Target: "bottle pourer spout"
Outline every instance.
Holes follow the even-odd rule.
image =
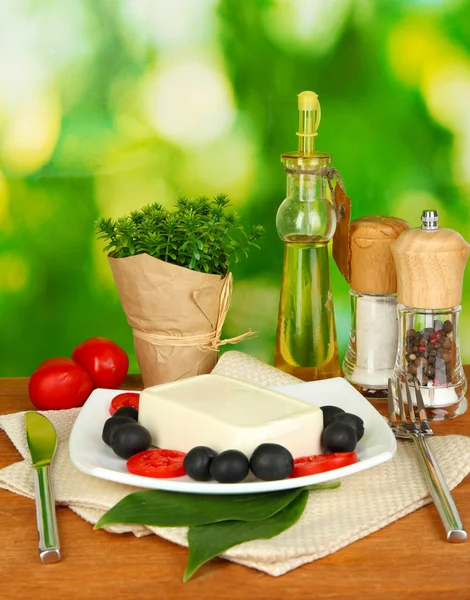
[[[313,155],[315,151],[314,141],[321,118],[321,109],[317,94],[311,91],[302,91],[298,96],[299,122],[299,130],[297,134],[299,140],[298,145],[298,151],[307,156]]]

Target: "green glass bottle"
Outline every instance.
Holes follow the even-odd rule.
[[[331,165],[331,155],[315,152],[314,142],[320,120],[320,107],[317,95],[313,92],[307,91],[299,94],[299,151],[282,154],[281,158],[287,175],[287,196],[278,210],[276,224],[279,235],[285,244],[283,274],[278,319],[275,358],[275,366],[286,372],[306,381],[328,378],[340,375],[335,322],[330,280],[328,245],[334,234],[336,226],[336,214],[330,196],[326,170]]]

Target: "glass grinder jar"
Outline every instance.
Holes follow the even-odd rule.
[[[347,351],[343,363],[343,371],[346,379],[356,387],[365,397],[383,399],[387,397],[388,378],[392,378],[396,357],[398,341],[397,302],[396,294],[397,288],[396,272],[390,246],[402,232],[409,228],[409,224],[401,219],[385,216],[368,216],[353,220],[350,225],[350,272],[349,276],[351,308],[351,320],[350,333]]]
[[[394,374],[395,398],[397,386],[401,386],[405,398],[404,380],[409,380],[412,399],[416,405],[414,385],[416,381],[420,388],[429,420],[449,419],[463,413],[467,407],[465,396],[467,385],[462,365],[459,346],[458,323],[461,308],[463,276],[470,246],[457,231],[439,227],[437,210],[423,211],[421,228],[414,228],[403,233],[391,247],[397,271],[398,299],[399,342]]]

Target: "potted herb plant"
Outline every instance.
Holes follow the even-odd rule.
[[[105,248],[123,309],[133,330],[135,349],[145,387],[210,372],[216,364],[219,346],[224,343],[235,343],[253,334],[249,333],[229,340],[220,341],[221,330],[230,304],[232,285],[230,265],[248,254],[249,247],[257,245],[264,232],[262,226],[255,226],[247,233],[237,213],[232,211],[227,196],[219,195],[212,200],[206,197],[190,198],[179,198],[174,209],[169,210],[157,203],[142,208],[116,220],[101,218],[95,224],[98,238],[106,240],[107,244]]]

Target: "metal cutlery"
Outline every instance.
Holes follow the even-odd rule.
[[[398,413],[396,411],[391,379],[388,380],[388,414],[389,424],[397,438],[413,439],[417,449],[420,463],[423,470],[428,488],[446,531],[447,541],[452,542],[462,542],[467,539],[467,535],[450,492],[437,463],[426,441],[426,437],[434,434],[428,422],[423,399],[418,383],[415,381],[415,393],[418,416],[416,416],[408,381],[403,381],[406,392],[408,417],[406,413],[405,404],[403,400],[402,385],[398,379],[397,383]]]
[[[47,418],[36,412],[26,412],[25,417],[25,422],[27,442],[31,454],[34,471],[34,480],[37,522],[39,542],[39,555],[41,562],[47,564],[56,562],[60,560],[60,549],[54,500],[49,468],[55,453],[57,444],[57,436],[53,425]]]

